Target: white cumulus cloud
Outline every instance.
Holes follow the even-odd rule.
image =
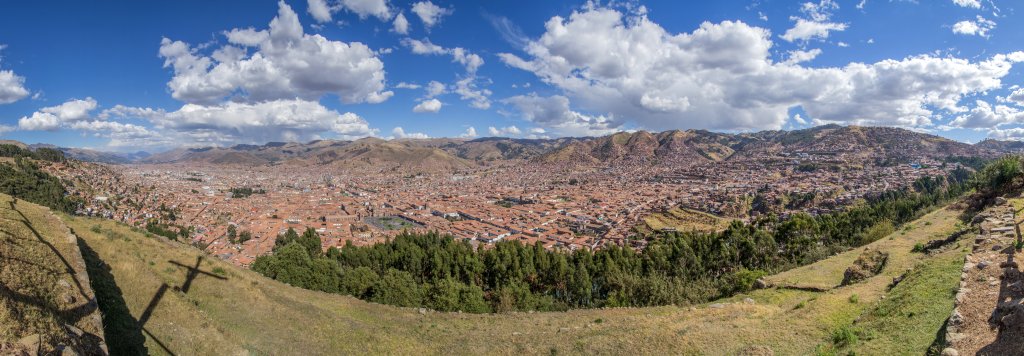
[[[788,52],[788,57],[785,62],[790,64],[794,64],[806,62],[812,60],[822,53],[822,49],[812,49],[810,50],[796,50]]]
[[[517,136],[522,133],[520,129],[515,126],[510,126],[501,128],[497,128],[492,126],[488,128],[489,135],[494,136],[501,136],[505,137],[510,136]]]
[[[374,132],[365,120],[354,113],[340,113],[322,106],[318,102],[299,99],[285,99],[257,103],[229,102],[217,105],[186,104],[176,111],[160,115],[152,120],[157,127],[171,130],[186,134],[214,133],[221,143],[260,143],[272,141],[301,141],[313,139],[328,131],[333,132],[343,138],[371,136]]]
[[[409,48],[415,54],[431,55],[442,54],[447,54],[448,50],[443,47],[434,44],[429,41],[429,39],[419,40],[408,38],[402,39],[402,44]]]
[[[56,130],[61,127],[61,120],[52,114],[39,112],[34,112],[31,116],[19,118],[18,127],[23,130],[40,130],[51,131]]]
[[[994,128],[1005,125],[1024,122],[1024,114],[1021,110],[1003,105],[993,105],[981,100],[977,100],[974,107],[967,112],[959,116],[948,124],[949,127],[970,128]]]
[[[378,103],[387,100],[394,92],[384,91],[385,81],[384,65],[373,50],[359,42],[348,43],[330,40],[320,35],[305,34],[296,14],[286,3],[280,1],[278,15],[271,22],[268,30],[236,29],[225,32],[228,43],[207,56],[183,42],[163,38],[158,54],[165,59],[164,65],[173,69],[175,75],[168,84],[172,97],[189,103],[214,104],[227,99],[250,102],[295,98],[314,99],[326,94],[335,94],[345,103]]]
[[[475,128],[471,126],[471,127],[467,128],[467,129],[463,134],[459,135],[459,138],[474,138],[478,136],[477,132]]]
[[[421,88],[421,85],[413,83],[403,82],[399,82],[395,87],[395,88],[404,89],[417,89]]]
[[[422,101],[413,108],[413,112],[420,113],[436,113],[440,111],[443,105],[441,101],[437,99],[428,99]]]
[[[975,20],[966,20],[955,23],[952,27],[952,33],[964,35],[976,35],[982,37],[989,37],[989,32],[995,28],[996,23],[981,16],[977,16]]]
[[[98,104],[92,97],[84,99],[73,99],[56,106],[46,107],[40,109],[27,117],[23,117],[18,121],[19,127],[24,130],[42,130],[51,131],[76,121],[88,119],[91,111],[95,110]]]
[[[25,78],[17,75],[12,70],[0,70],[0,104],[9,104],[29,96],[29,91],[24,86]]]
[[[1009,128],[1007,129],[993,129],[989,131],[988,138],[999,140],[1012,140],[1019,141],[1024,140],[1024,128]]]
[[[469,101],[471,107],[483,110],[490,108],[490,96],[492,92],[488,89],[479,87],[477,73],[478,69],[484,64],[484,60],[478,55],[470,52],[461,47],[447,48],[431,43],[429,39],[419,40],[407,38],[401,42],[415,54],[432,55],[438,55],[447,54],[452,56],[452,61],[464,66],[466,74],[454,83],[452,91],[460,96],[462,100]],[[446,91],[445,85],[437,82],[431,82],[428,91],[427,97],[433,97]]]
[[[404,15],[405,14],[400,12],[393,20],[393,26],[392,31],[399,34],[408,34],[409,30],[409,23],[407,19]]]
[[[374,16],[382,20],[390,19],[391,15],[387,0],[341,0],[328,2],[328,0],[308,0],[308,11],[313,18],[318,22],[322,23],[331,21],[333,13],[343,10],[353,13],[364,19],[370,16]]]
[[[797,19],[795,25],[779,37],[785,40],[791,42],[802,40],[819,39],[827,39],[831,31],[844,31],[847,27],[846,23],[820,22],[802,19]]]
[[[544,33],[525,47],[527,58],[507,53],[498,54],[505,64],[534,73],[538,78],[560,90],[575,104],[590,112],[607,113],[611,117],[628,119],[642,128],[656,130],[684,127],[730,130],[780,129],[789,118],[790,109],[802,106],[811,120],[866,125],[917,127],[936,125],[933,120],[952,117],[967,110],[959,103],[963,97],[1002,88],[1002,78],[1008,75],[1014,63],[1024,61],[1024,52],[994,55],[981,61],[925,55],[867,63],[851,63],[841,67],[814,68],[772,60],[770,31],[740,22],[703,23],[693,32],[671,33],[642,14],[627,15],[609,7],[587,7],[564,18],[557,15],[546,22]],[[823,15],[809,10],[805,12],[811,20],[819,20]]]
[[[1005,98],[1005,100],[1014,103],[1019,106],[1024,106],[1024,88],[1017,88]]]
[[[979,0],[953,0],[953,3],[959,6],[964,7],[970,8],[979,9],[981,8],[981,4]]]
[[[437,81],[430,81],[425,89],[427,97],[430,98],[443,94],[447,91],[446,85]]]
[[[831,32],[838,31],[843,31],[847,29],[846,23],[831,22],[832,12],[839,9],[839,4],[832,0],[822,0],[818,3],[808,2],[802,4],[801,9],[803,17],[792,16],[791,20],[796,21],[796,24],[779,37],[789,42],[800,41],[805,41],[813,39],[819,39],[823,40],[828,38]]]
[[[421,1],[414,4],[413,3],[412,10],[421,20],[426,28],[430,28],[438,24],[443,16],[450,15],[453,11],[450,9],[442,8],[432,3],[432,2],[428,0],[426,1]]]
[[[476,82],[476,76],[470,76],[456,81],[454,88],[454,92],[459,95],[462,100],[469,101],[471,107],[483,110],[489,109],[491,105],[490,96],[492,92],[491,90],[484,88],[478,88]]]
[[[392,131],[393,137],[399,139],[424,139],[431,138],[427,134],[423,133],[406,133],[402,127],[395,127]]]
[[[24,86],[25,78],[17,75],[12,70],[0,70],[0,104],[8,104],[22,99],[28,96],[29,92]],[[7,45],[0,44],[0,51],[5,49]]]
[[[446,54],[452,56],[452,61],[460,64],[464,66],[467,74],[474,75],[480,67],[484,64],[484,60],[478,55],[473,53],[461,47],[447,48],[434,44],[428,39],[419,40],[408,38],[404,38],[401,43],[410,49],[414,54],[429,55],[441,55]]]
[[[506,98],[503,102],[514,106],[520,114],[522,118],[533,123],[565,136],[597,136],[609,134],[619,130],[622,124],[605,116],[589,116],[571,110],[568,97],[558,95],[545,97],[532,93],[528,95],[523,95]],[[543,128],[540,133],[545,133]]]

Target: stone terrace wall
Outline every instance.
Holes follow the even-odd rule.
[[[1019,355],[1024,354],[1024,291],[1024,282],[1016,259],[1019,254],[1015,247],[1021,237],[1016,217],[1018,212],[1004,199],[999,198],[995,205],[976,216],[971,223],[979,230],[973,242],[972,252],[965,257],[960,284],[955,299],[955,307],[948,321],[945,337],[947,347],[943,350],[942,355]]]

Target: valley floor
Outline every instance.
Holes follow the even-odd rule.
[[[517,313],[493,315],[446,313],[373,304],[345,296],[328,294],[291,287],[203,255],[200,251],[144,234],[108,220],[65,217],[65,221],[79,236],[94,281],[107,322],[106,332],[111,351],[187,354],[327,354],[378,353],[401,354],[669,354],[758,354],[771,350],[776,354],[809,354],[853,350],[860,354],[921,354],[929,348],[950,312],[966,247],[955,242],[941,252],[926,254],[909,252],[915,244],[943,238],[954,232],[957,212],[943,209],[932,213],[868,247],[890,252],[890,260],[881,274],[851,286],[837,287],[844,271],[863,248],[771,277],[773,283],[784,286],[760,290],[702,306],[580,310],[558,313]],[[784,287],[788,284],[811,283],[825,291],[813,291]],[[893,278],[911,271],[903,282],[889,290]]]

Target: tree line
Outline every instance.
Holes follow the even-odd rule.
[[[54,162],[64,162],[67,160],[63,152],[57,149],[44,147],[34,150],[25,149],[13,144],[0,144],[0,157],[26,158]]]
[[[232,198],[241,199],[246,198],[254,194],[264,194],[267,192],[263,189],[255,189],[248,187],[244,187],[242,188],[232,188],[229,190],[232,194]]]
[[[735,220],[722,232],[658,232],[643,251],[614,246],[592,251],[581,249],[572,252],[544,249],[541,244],[526,245],[516,241],[500,241],[491,248],[474,249],[469,242],[434,232],[422,234],[403,233],[385,243],[359,247],[349,244],[322,252],[320,238],[313,228],[300,235],[292,229],[278,238],[273,254],[257,258],[251,269],[267,276],[303,288],[350,295],[373,302],[408,307],[420,306],[442,311],[491,312],[680,304],[700,303],[750,289],[760,276],[817,261],[830,255],[878,240],[932,209],[959,196],[969,189],[970,171],[958,170],[947,176],[921,178],[908,188],[863,197],[864,202],[839,212],[815,216],[799,213],[783,218],[769,215],[747,224]]]
[[[27,158],[19,156],[15,158],[14,164],[6,163],[0,163],[0,192],[65,213],[74,213],[81,204],[81,199],[68,195],[67,191],[59,178],[53,176],[41,170],[37,164]]]

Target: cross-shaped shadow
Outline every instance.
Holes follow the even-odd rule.
[[[166,352],[171,355],[175,355],[172,351],[149,331],[145,327],[145,325],[151,317],[157,306],[170,286],[165,283],[161,285],[145,310],[138,320],[139,327]],[[169,263],[185,268],[187,271],[185,280],[181,286],[173,288],[187,295],[193,281],[200,275],[204,275],[221,280],[226,280],[227,278],[216,274],[200,270],[199,267],[204,257],[198,255],[194,266],[186,265],[172,260],[168,260]]]
[[[168,261],[168,262],[187,269],[188,271],[185,282],[180,288],[183,293],[187,293],[190,287],[193,280],[201,274],[222,280],[226,280],[227,278],[217,274],[203,271],[199,269],[199,267],[202,261],[203,257],[199,256],[196,260],[195,266],[188,266],[175,261]]]

